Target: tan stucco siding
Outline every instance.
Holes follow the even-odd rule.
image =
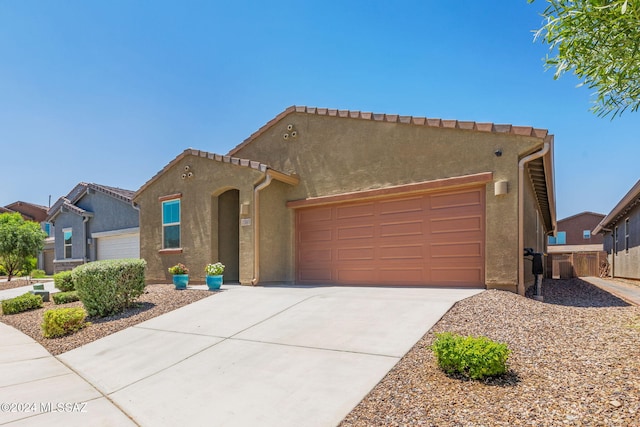
[[[207,263],[218,261],[217,232],[211,232],[218,229],[217,196],[230,189],[239,189],[239,203],[252,205],[254,184],[262,178],[262,173],[253,169],[215,161],[210,159],[188,155],[181,159],[147,186],[134,200],[140,208],[141,257],[147,261],[147,281],[152,282],[170,282],[171,277],[167,271],[168,267],[180,262],[185,263],[190,270],[190,282],[204,282],[205,277],[204,268]],[[181,193],[181,253],[162,253],[162,214],[160,197]],[[253,228],[250,226],[240,227],[239,247],[240,253],[239,266],[241,282],[250,282],[253,276]],[[181,175],[188,164],[193,174],[192,178],[182,179]]]
[[[486,282],[488,287],[515,289],[518,275],[518,261],[516,257],[518,237],[517,191],[518,187],[518,161],[523,154],[532,152],[542,142],[536,138],[497,133],[479,132],[342,118],[336,118],[296,113],[287,116],[236,152],[235,156],[261,161],[281,171],[298,174],[301,184],[290,188],[287,197],[292,200],[331,195],[493,171],[495,181],[507,180],[509,189],[507,195],[495,196],[493,182],[486,185]],[[298,135],[294,138],[283,139],[290,123]],[[493,153],[497,148],[503,150],[500,158]],[[294,272],[290,271],[287,277],[294,277]],[[282,245],[292,245],[282,240]]]
[[[260,193],[260,282],[293,282],[295,271],[293,245],[295,225],[295,219],[294,212],[286,207],[286,202],[291,186],[277,181],[272,181],[272,183]]]

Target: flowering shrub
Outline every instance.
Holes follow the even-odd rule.
[[[215,262],[217,263],[209,264],[205,267],[205,271],[207,275],[212,276],[217,275],[221,275],[224,271],[225,266],[221,263],[219,262]]]
[[[188,269],[184,264],[180,263],[177,264],[169,268],[168,270],[170,274],[175,275],[188,274],[189,270]]]

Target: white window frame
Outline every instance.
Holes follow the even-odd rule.
[[[73,259],[73,229],[71,228],[65,228],[61,231],[63,232],[63,258],[66,259]],[[71,233],[71,243],[67,244],[65,236],[66,233]],[[69,256],[67,256],[67,247],[69,250]]]

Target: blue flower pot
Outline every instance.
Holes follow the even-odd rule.
[[[207,275],[206,278],[206,283],[208,287],[209,290],[215,290],[220,289],[220,288],[223,283],[223,275],[212,275],[214,276]]]
[[[186,288],[188,284],[189,278],[188,274],[175,274],[177,275],[173,275],[173,283],[175,287],[175,289],[186,289]]]

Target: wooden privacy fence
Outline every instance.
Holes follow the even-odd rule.
[[[564,279],[576,277],[594,276],[599,277],[601,266],[607,259],[607,255],[605,251],[600,252],[586,252],[559,254],[549,254],[547,261],[547,272],[546,276],[556,279]]]

